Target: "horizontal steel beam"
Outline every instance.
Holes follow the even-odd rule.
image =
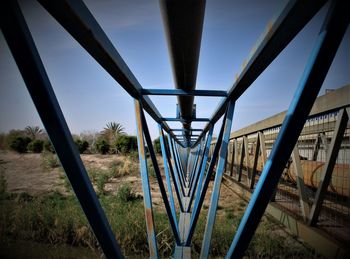
[[[192,90],[172,89],[142,89],[142,95],[155,95],[176,96],[196,96],[217,97],[227,97],[228,95],[226,91],[212,90]]]
[[[211,124],[215,124],[221,117],[224,113],[228,100],[237,100],[272,62],[293,39],[320,9],[325,4],[326,0],[312,0],[308,1],[298,0],[293,0],[288,3],[279,16],[272,25],[261,42],[257,47],[255,52],[248,61],[245,67],[231,88],[228,92],[228,97],[220,103],[218,108],[213,114],[209,123],[205,126],[200,138],[200,140],[209,129]],[[198,140],[194,146],[199,144]]]
[[[199,135],[188,135],[191,137],[199,137]],[[181,138],[185,136],[183,135],[174,135]]]
[[[184,132],[189,131],[203,131],[203,129],[169,129],[174,132],[175,131],[180,131]]]
[[[155,121],[162,125],[163,129],[176,139],[170,130],[169,126],[165,122],[161,120],[161,115],[149,97],[141,95],[142,87],[136,78],[122,58],[94,17],[83,2],[79,0],[74,1],[66,0],[59,1],[37,0],[72,36],[119,84],[122,87],[133,97],[136,99],[140,99],[145,110]]]
[[[191,122],[195,121],[200,122],[207,122],[211,120],[208,118],[191,118],[187,119],[183,118],[161,118],[162,121],[167,121],[178,122],[176,121],[183,122]]]

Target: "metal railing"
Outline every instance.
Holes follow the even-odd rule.
[[[294,218],[312,227],[316,227],[342,244],[350,243],[350,140],[350,122],[345,113],[349,113],[350,105],[350,85],[349,85],[317,98],[290,157],[284,169],[272,201],[282,209],[292,214]],[[258,183],[260,176],[272,150],[280,130],[282,122],[287,113],[283,112],[232,133],[230,139],[229,150],[226,160],[226,176],[235,183],[240,183],[252,192]],[[335,159],[335,164],[330,164],[330,158],[331,154]],[[210,155],[213,150],[216,141],[212,141]],[[317,243],[313,244],[317,250],[322,250]],[[338,145],[334,144],[338,138]],[[329,180],[325,180],[328,176]]]

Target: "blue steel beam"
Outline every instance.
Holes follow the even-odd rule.
[[[198,144],[198,149],[195,156],[195,160],[194,165],[191,171],[190,172],[189,187],[191,191],[191,189],[194,177],[197,172],[198,162],[199,161],[202,149],[202,142],[199,146]]]
[[[199,216],[204,200],[209,184],[212,173],[215,166],[217,157],[221,146],[224,130],[225,123],[227,115],[227,111],[224,116],[223,122],[215,146],[210,163],[210,164],[207,170],[202,188],[201,189],[199,185],[197,188],[200,188],[200,193],[196,198],[192,213],[190,223],[190,227],[187,236],[185,244],[186,246],[190,246],[191,242],[194,232]],[[203,163],[203,168],[207,167]]]
[[[184,187],[182,183],[182,179],[180,177],[181,171],[180,173],[180,168],[178,166],[177,160],[174,147],[174,140],[171,138],[168,139],[171,155],[174,165],[174,172],[175,178],[177,182],[180,187],[181,191],[181,200],[184,195],[185,191],[184,192]]]
[[[257,47],[255,52],[248,61],[247,64],[231,88],[228,92],[228,97],[219,104],[219,106],[212,116],[209,123],[205,126],[201,138],[210,129],[210,125],[217,122],[225,112],[227,103],[230,100],[237,100],[251,85],[258,77],[273,61],[304,27],[321,8],[325,4],[326,0],[311,0],[307,1],[301,0],[290,0],[278,17],[269,29],[264,38]],[[198,139],[193,146],[197,145],[199,143]]]
[[[141,95],[142,87],[120,55],[84,3],[80,0],[63,0],[59,1],[41,0],[37,0],[72,36],[124,89],[133,97],[137,99],[141,99],[144,109],[156,122],[161,124],[164,130],[176,139],[167,124],[161,120],[161,115],[149,97]]]
[[[147,237],[149,248],[150,258],[158,258],[158,252],[157,243],[153,213],[152,204],[151,190],[149,182],[147,161],[145,143],[143,134],[145,125],[143,124],[142,115],[142,106],[139,100],[134,100],[135,105],[136,125],[137,133],[138,149],[140,165],[140,171],[142,183],[143,197],[145,213],[146,225],[147,233]]]
[[[197,197],[201,196],[200,195],[201,190],[203,181],[204,180],[206,165],[207,164],[209,151],[214,127],[213,127],[209,130],[208,135],[206,141],[205,147],[204,147],[202,159],[200,165],[196,174],[197,179],[195,179],[194,185],[191,189],[190,196],[189,204],[188,205],[187,211],[188,213],[190,209],[193,201],[194,195],[195,192],[196,194],[196,201],[198,200]]]
[[[225,170],[226,158],[230,136],[233,116],[235,103],[232,100],[228,105],[227,116],[225,122],[223,138],[221,146],[218,164],[216,172],[210,204],[208,211],[207,221],[203,239],[202,244],[200,258],[206,258],[209,256],[209,252],[211,240],[212,233],[215,222],[217,208],[219,200],[220,191],[223,174]]]
[[[172,89],[142,89],[141,94],[144,95],[153,95],[174,96],[196,96],[215,97],[227,97],[227,93],[226,91],[214,90],[192,90]]]
[[[148,149],[152,163],[156,176],[156,177],[166,211],[173,233],[177,245],[178,245],[182,244],[181,243],[177,226],[176,219],[177,218],[173,218],[171,208],[169,203],[161,174],[156,157],[149,131],[143,110],[142,108],[140,112],[141,114],[142,126],[143,126],[142,130],[143,130],[144,137],[146,141]]]
[[[175,158],[175,162],[177,166],[179,177],[183,187],[185,187],[185,183],[183,167],[182,162],[181,163],[179,152],[176,144],[173,140],[173,145]],[[183,188],[183,195],[185,195],[185,192]]]
[[[332,1],[325,21],[318,36],[316,43],[307,63],[306,67],[300,81],[279,133],[267,162],[260,177],[255,190],[248,205],[227,255],[227,258],[238,258],[242,257],[251,240],[254,233],[267,206],[276,188],[284,168],[289,158],[315,100],[329,69],[350,20],[347,1]]]
[[[194,135],[188,135],[191,137],[198,137],[201,135],[196,134]],[[185,137],[182,135],[176,135],[174,136],[181,137]]]
[[[165,121],[180,122],[191,122],[195,121],[200,122],[207,122],[211,120],[207,118],[187,118],[189,119],[185,118],[161,118],[161,121]]]
[[[179,145],[175,145],[177,150],[177,152],[181,166],[182,172],[186,185],[186,187],[188,187],[187,184],[186,177],[188,173],[187,170],[188,162],[189,152],[189,148],[183,148]]]
[[[190,128],[192,129],[169,129],[174,132],[175,131],[189,132],[190,131],[203,131],[203,129],[196,129]]]
[[[172,213],[174,220],[175,218],[175,224],[178,232],[178,227],[176,219],[177,218],[176,215],[175,203],[174,201],[172,188],[170,176],[169,172],[168,161],[167,156],[165,143],[163,131],[160,124],[158,124],[159,133],[160,139],[161,150],[163,159],[163,162],[166,179],[167,186],[169,197],[170,202],[170,206]]]
[[[92,229],[104,253],[107,258],[121,258],[123,257],[107,219],[102,209],[79,154],[77,150],[68,127],[48,77],[22,13],[17,2],[18,1],[3,1],[0,10],[0,26],[6,41],[15,60],[39,115],[54,147],[58,157]]]
[[[168,152],[168,159],[170,172],[173,179],[175,190],[177,196],[180,209],[181,212],[185,212],[184,211],[182,200],[182,196],[183,192],[181,194],[180,191],[181,185],[178,178],[177,171],[175,163],[173,168],[172,163],[170,157],[171,157],[174,162],[174,157],[172,149],[172,145],[171,143],[172,141],[170,136],[168,134],[168,145],[169,149],[170,150],[166,149],[166,152],[170,151],[170,155]],[[182,192],[182,189],[181,190]]]

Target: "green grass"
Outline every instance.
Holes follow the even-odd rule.
[[[33,197],[27,194],[15,195],[10,195],[0,201],[0,239],[8,243],[18,240],[36,242],[52,245],[69,245],[77,247],[87,247],[98,253],[98,244],[74,195],[64,196],[57,192],[39,197]],[[119,188],[118,196],[108,195],[100,196],[100,200],[108,218],[113,231],[125,255],[142,256],[147,256],[148,254],[143,204],[142,200],[134,197],[129,187]],[[265,219],[260,225],[246,253],[249,257],[257,258],[266,257],[283,258],[287,257],[296,258],[309,258],[314,257],[314,253],[306,248],[300,247],[286,246],[282,236],[271,234],[277,225]],[[219,216],[214,228],[211,244],[211,257],[224,256],[227,252],[238,224],[243,213],[230,211]],[[160,256],[171,256],[173,252],[174,239],[165,213],[156,211],[154,216],[156,226],[159,252]],[[193,240],[192,253],[194,257],[199,256],[206,220],[205,216],[201,214]]]
[[[59,160],[57,156],[58,155],[53,154],[49,152],[45,152],[41,154],[42,160],[42,165],[45,169],[49,170],[60,167],[61,165]]]
[[[0,248],[16,249],[16,245],[25,242],[33,242],[56,247],[64,245],[91,249],[94,254],[101,254],[98,244],[90,228],[86,218],[75,196],[70,191],[70,195],[65,196],[57,192],[34,197],[26,193],[16,194],[10,194],[6,192],[6,181],[3,171],[0,171]],[[89,176],[97,187],[99,199],[124,255],[128,255],[136,257],[148,257],[148,247],[144,211],[142,198],[136,196],[130,185],[119,186],[117,193],[113,195],[104,191],[104,187],[110,176],[114,177],[111,170],[89,170]],[[280,234],[282,227],[264,217],[258,228],[254,237],[246,253],[247,257],[258,258],[316,258],[314,251],[304,246],[291,244],[291,237],[286,244],[286,238]],[[221,257],[226,255],[236,230],[242,217],[245,204],[241,203],[235,208],[223,208],[217,217],[212,236],[210,254],[214,257]],[[174,253],[174,239],[165,211],[154,210],[155,225],[159,252],[160,257],[169,257]],[[207,210],[204,210],[199,219],[192,241],[192,257],[198,257],[200,253],[206,221]],[[66,178],[62,171],[62,175]]]

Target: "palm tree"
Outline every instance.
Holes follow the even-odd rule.
[[[122,124],[114,122],[110,122],[106,124],[106,126],[102,132],[102,133],[108,140],[111,145],[118,137],[118,136],[126,134],[125,133],[124,128],[122,125]]]
[[[35,139],[41,134],[43,133],[43,130],[39,128],[41,127],[35,126],[26,126],[25,129],[26,136],[27,135],[34,140]]]

